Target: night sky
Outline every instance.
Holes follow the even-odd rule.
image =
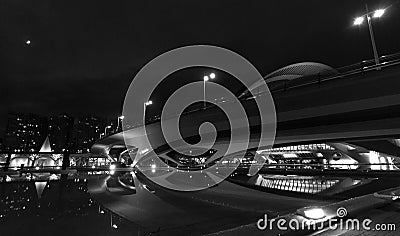
[[[11,111],[22,111],[48,115],[66,112],[73,115],[91,114],[116,118],[121,112],[125,93],[136,72],[151,59],[162,53],[180,46],[199,44],[211,44],[231,49],[248,59],[264,75],[276,69],[296,62],[313,61],[324,63],[334,67],[339,67],[373,57],[368,30],[365,24],[359,27],[352,26],[354,17],[365,13],[365,1],[316,1],[272,1],[214,0],[122,1],[98,0],[94,1],[14,0],[1,0],[0,5],[0,76],[1,80],[0,93],[0,135],[4,129],[7,113]],[[390,6],[382,18],[372,20],[379,55],[392,54],[400,51],[400,4],[395,1],[368,1],[370,10]],[[216,81],[223,84],[229,81]],[[154,111],[161,107],[154,106]]]

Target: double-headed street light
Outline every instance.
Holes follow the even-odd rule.
[[[385,13],[385,9],[378,9],[372,12],[369,12],[367,4],[365,5],[366,11],[367,13],[359,17],[355,18],[353,24],[355,25],[359,25],[363,24],[364,20],[367,19],[368,27],[370,35],[372,45],[374,56],[375,61],[376,65],[379,65],[379,59],[377,50],[374,37],[371,21],[371,18],[377,18],[381,17]]]
[[[213,73],[209,74],[208,76],[206,75],[205,74],[203,78],[204,84],[204,91],[203,89],[204,95],[204,108],[206,108],[206,82],[210,80],[211,79],[215,79],[216,76],[215,73]]]

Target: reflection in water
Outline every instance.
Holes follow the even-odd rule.
[[[92,235],[119,235],[136,234],[141,231],[137,226],[116,215],[111,214],[108,210],[97,204],[91,197],[87,190],[87,179],[69,178],[65,175],[61,176],[57,175],[57,180],[52,180],[54,176],[46,181],[21,181],[0,183],[0,227],[1,231],[0,235],[81,235],[85,234]]]
[[[103,171],[93,171],[91,172],[80,172],[68,175],[47,174],[43,173],[12,175],[2,179],[0,186],[0,223],[1,235],[17,235],[21,234],[46,235],[58,234],[63,235],[146,235],[150,233],[162,232],[166,234],[204,234],[227,229],[254,222],[264,213],[274,216],[286,212],[292,212],[302,207],[313,205],[324,204],[324,201],[308,199],[303,194],[331,196],[343,195],[348,198],[388,188],[398,183],[393,179],[362,179],[295,176],[269,175],[255,176],[249,179],[245,176],[236,175],[214,187],[202,191],[190,192],[180,192],[162,188],[149,181],[141,174],[134,171],[128,172],[117,171],[110,175]],[[268,190],[260,191],[252,188],[251,184]],[[284,190],[279,193],[267,191],[270,189]],[[237,185],[241,181],[247,183]],[[285,196],[288,191],[292,195]]]

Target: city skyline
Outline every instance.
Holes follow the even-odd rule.
[[[47,116],[31,113],[16,112],[8,114],[6,128],[4,135],[0,136],[2,142],[1,151],[20,152],[38,152],[46,138],[49,138],[52,150],[56,152],[62,152],[68,149],[70,152],[83,153],[90,152],[90,146],[102,136],[104,137],[104,130],[107,130],[107,136],[117,131],[117,122],[111,119],[103,118],[90,115],[74,117],[65,113]],[[109,130],[105,128],[110,127]]]

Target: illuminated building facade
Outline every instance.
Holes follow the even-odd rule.
[[[4,146],[5,151],[21,152],[24,151],[26,152],[31,151],[39,151],[40,148],[47,134],[48,121],[47,118],[39,115],[28,113],[9,113],[8,116],[5,138]]]
[[[74,123],[74,118],[66,114],[62,114],[62,115],[51,116],[49,119],[49,137],[52,150],[56,152],[61,152],[68,148],[67,147],[67,146],[72,134],[72,131]]]
[[[78,118],[75,122],[73,126],[72,137],[70,141],[71,152],[82,153],[86,153],[90,151],[90,147],[95,143],[95,141],[99,139],[101,134],[103,133],[106,126],[106,120],[97,117],[91,116],[86,116]]]

